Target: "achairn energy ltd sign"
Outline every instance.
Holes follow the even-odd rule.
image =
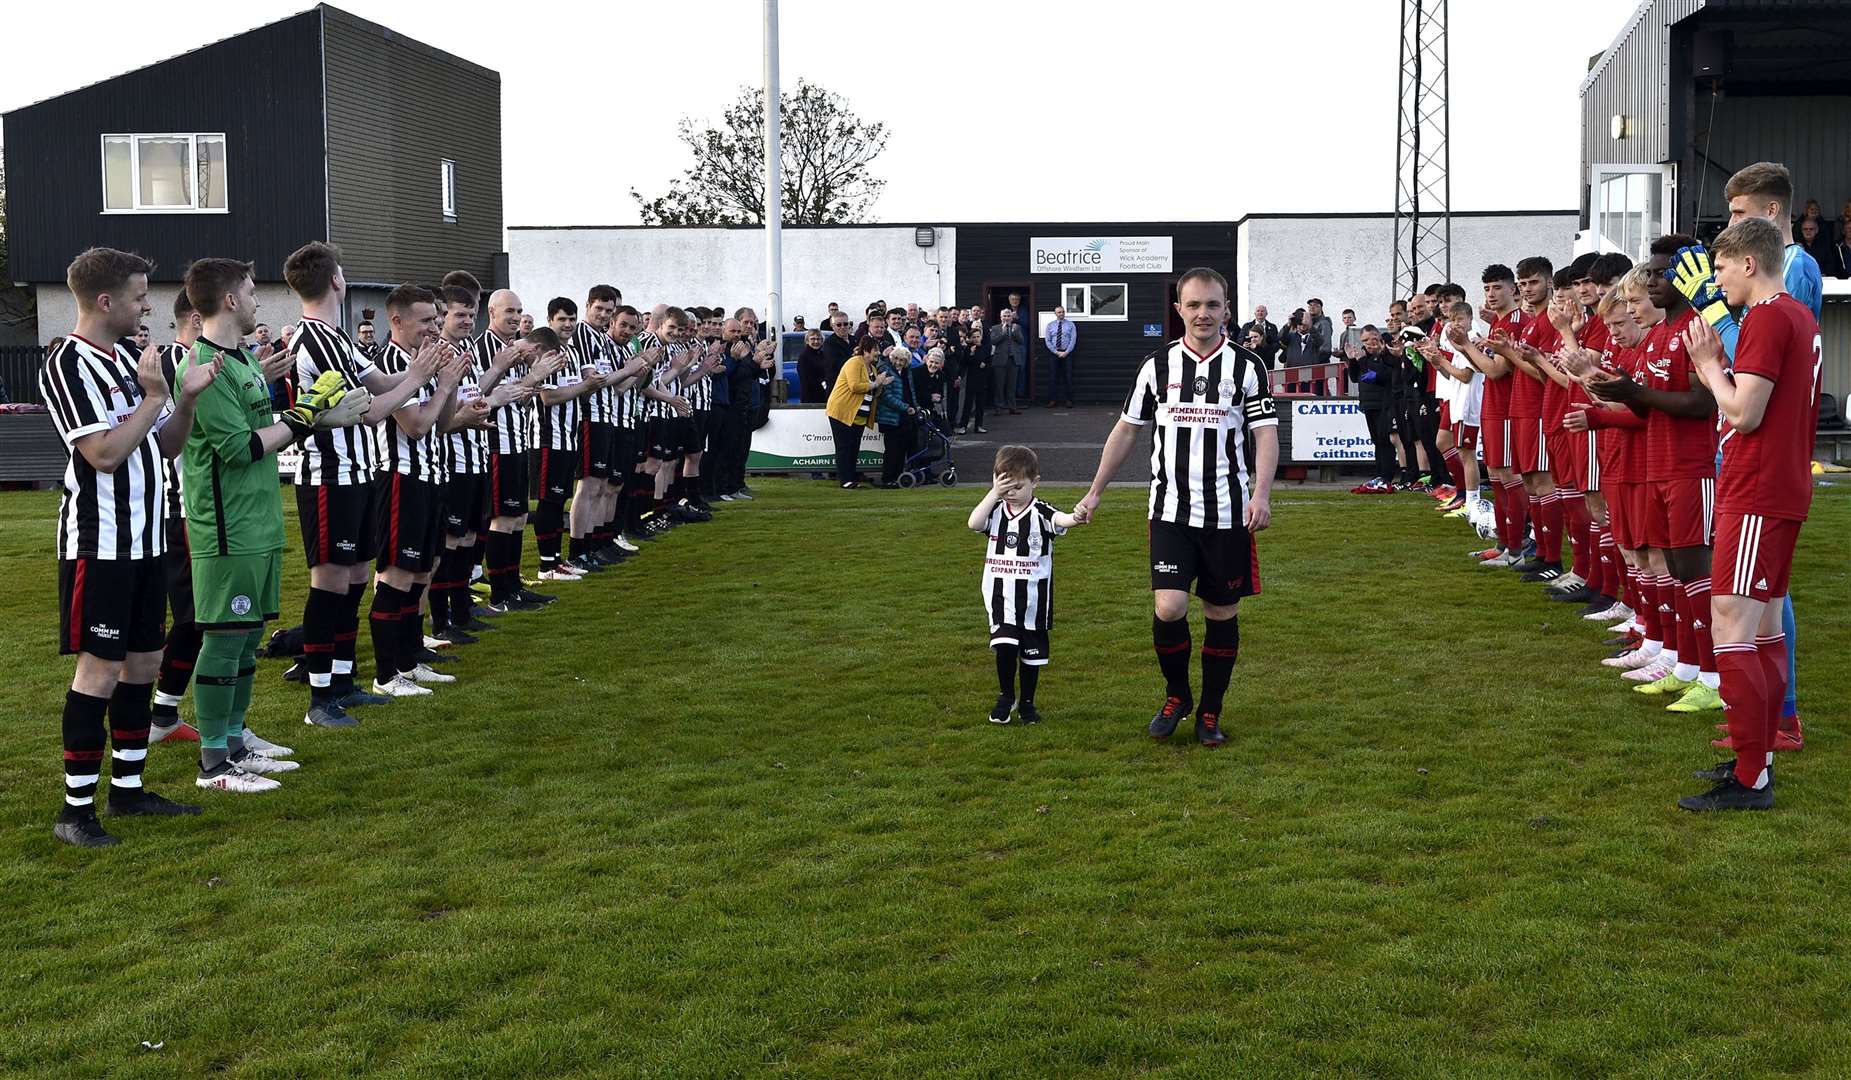
[[[1121,237],[1032,237],[1030,243],[1030,269],[1031,273],[1094,274],[1173,273],[1172,238],[1167,236],[1125,236]]]

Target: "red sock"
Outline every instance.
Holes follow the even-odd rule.
[[[1699,652],[1695,628],[1695,618],[1685,584],[1674,579],[1670,586],[1670,596],[1677,618],[1677,647],[1680,663],[1694,665],[1699,664]]]
[[[1597,539],[1602,570],[1602,594],[1620,599],[1624,596],[1625,580],[1622,572],[1623,560],[1609,530],[1597,527]]]
[[[1730,642],[1717,647],[1717,661],[1720,679],[1720,691],[1725,703],[1729,735],[1736,753],[1735,776],[1745,786],[1755,787],[1764,771],[1771,748],[1772,725],[1767,720],[1769,694],[1762,656],[1753,642]]]
[[[1587,534],[1591,523],[1587,511],[1583,493],[1571,489],[1558,491],[1558,504],[1563,515],[1564,536],[1573,543],[1573,557],[1572,572],[1586,580],[1593,569],[1591,547],[1587,542]]]
[[[1543,557],[1545,561],[1558,564],[1562,561],[1562,554],[1565,535],[1565,518],[1563,500],[1559,494],[1553,492],[1542,499],[1543,522],[1550,537],[1548,554]]]
[[[1635,609],[1643,625],[1646,639],[1667,644],[1664,613],[1659,603],[1656,577],[1642,572],[1637,581],[1640,603]]]
[[[1520,551],[1524,544],[1524,535],[1527,527],[1525,494],[1519,481],[1509,481],[1501,484],[1500,491],[1504,503],[1502,535],[1506,549],[1514,553]]]
[[[1783,715],[1785,693],[1790,676],[1785,637],[1783,633],[1770,637],[1757,637],[1755,641],[1767,687],[1767,713],[1768,737],[1770,750],[1775,732],[1784,729],[1795,735],[1799,734],[1797,718],[1788,718]]]
[[[1701,672],[1712,673],[1716,671],[1714,650],[1711,626],[1711,579],[1707,576],[1686,584],[1686,592],[1693,629],[1693,635],[1697,652],[1690,662],[1697,664]]]
[[[1453,486],[1457,492],[1463,493],[1466,489],[1463,459],[1457,447],[1444,451],[1443,459],[1450,474]]]

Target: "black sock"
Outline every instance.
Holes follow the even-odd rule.
[[[388,683],[398,674],[403,636],[401,626],[405,604],[405,593],[382,581],[376,584],[370,618],[370,629],[376,664],[376,680],[382,684]]]
[[[1025,662],[1020,665],[1020,680],[1021,686],[1020,705],[1026,707],[1033,707],[1040,669],[1040,665],[1032,665]]]
[[[366,582],[351,583],[346,594],[346,603],[340,610],[334,642],[332,685],[336,696],[356,690],[355,669],[360,608],[366,591]]]
[[[578,559],[590,551],[589,538],[577,536],[570,536],[568,549],[569,557],[574,560]]]
[[[106,741],[105,718],[110,703],[109,699],[87,695],[73,689],[67,692],[63,713],[63,769],[65,780],[65,798],[61,816],[67,819],[95,816],[94,798]]]
[[[536,543],[542,569],[549,569],[559,561],[564,516],[562,504],[548,500],[540,502],[534,514],[534,524],[536,532]]]
[[[1222,709],[1223,698],[1237,660],[1239,644],[1238,616],[1222,620],[1210,619],[1206,621],[1204,644],[1201,651],[1203,690],[1199,708],[1200,713],[1219,715]]]
[[[485,573],[489,583],[491,602],[505,601],[511,593],[509,586],[510,575],[505,568],[517,558],[513,552],[514,534],[495,531],[486,533],[486,553],[484,559]]]
[[[426,588],[426,584],[414,582],[404,593],[404,613],[401,621],[402,643],[398,660],[401,672],[409,672],[419,664],[418,656],[423,650],[425,619],[419,605]]]
[[[148,745],[153,684],[119,681],[111,698],[108,710],[108,721],[113,752],[112,757],[111,797],[134,799],[142,793],[142,777]]]
[[[1019,652],[1019,646],[1005,644],[992,645],[995,655],[1000,694],[1013,701],[1015,697],[1015,677]]]
[[[1153,641],[1159,664],[1166,682],[1167,695],[1188,700],[1192,698],[1189,679],[1191,640],[1187,616],[1171,623],[1153,616]]]
[[[342,612],[349,600],[346,592],[333,592],[311,587],[305,604],[303,628],[304,656],[311,693],[311,703],[319,703],[332,696],[336,628]]]
[[[152,711],[155,722],[164,727],[171,727],[179,722],[178,707],[190,683],[203,636],[189,616],[186,622],[176,620],[169,628],[156,685],[156,699]]]

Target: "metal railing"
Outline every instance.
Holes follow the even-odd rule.
[[[39,387],[39,377],[45,354],[44,347],[36,345],[0,347],[0,402],[44,404]]]
[[[1273,397],[1309,397],[1326,398],[1351,396],[1346,366],[1342,361],[1322,364],[1275,368],[1270,374]]]

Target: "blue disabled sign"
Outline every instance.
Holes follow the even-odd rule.
[[[1150,338],[1157,338],[1162,336],[1162,328],[1160,324],[1143,324],[1143,336]]]

